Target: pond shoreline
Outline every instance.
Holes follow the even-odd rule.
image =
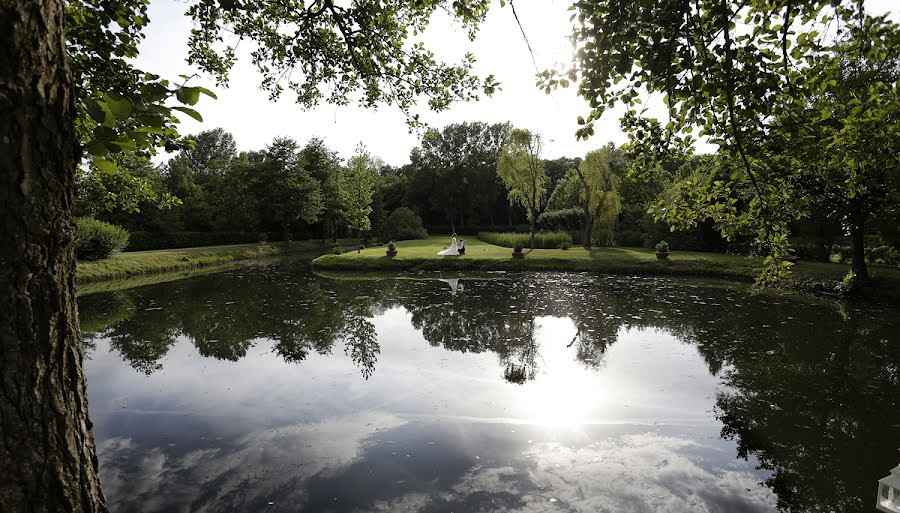
[[[330,243],[323,248],[321,240],[287,242],[285,243],[264,243],[186,248],[119,253],[107,259],[95,261],[78,261],[76,265],[76,283],[81,284],[123,279],[160,273],[206,268],[256,260],[292,256],[314,258],[331,249]]]
[[[426,240],[397,242],[398,255],[394,257],[387,257],[384,246],[338,254],[326,254],[312,260],[312,268],[317,271],[362,273],[371,272],[424,272],[437,271],[460,272],[514,272],[519,271],[596,272],[608,274],[626,275],[716,278],[747,283],[754,282],[762,267],[762,259],[736,255],[679,251],[672,252],[667,259],[658,259],[652,250],[644,248],[596,248],[589,251],[579,247],[568,249],[544,249],[526,250],[524,258],[512,258],[510,249],[483,243],[476,240],[469,243],[467,255],[440,257],[435,255],[443,246],[443,238],[431,237]],[[801,261],[792,267],[792,273],[777,288],[835,298],[841,296],[839,285],[849,269],[849,265]],[[854,298],[900,303],[900,269],[880,266],[870,266],[871,282],[854,294]]]

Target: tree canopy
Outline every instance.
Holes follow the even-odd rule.
[[[574,4],[576,59],[572,68],[541,72],[539,83],[546,89],[578,83],[578,93],[590,103],[590,112],[579,120],[578,137],[593,136],[596,121],[614,105],[625,105],[623,127],[630,133],[636,154],[649,161],[665,160],[673,149],[689,153],[697,135],[719,146],[718,158],[706,160],[705,176],[717,176],[716,180],[685,180],[676,185],[682,190],[675,203],[659,204],[656,215],[678,229],[693,226],[711,218],[728,240],[750,233],[764,250],[769,265],[761,280],[775,279],[790,268],[790,224],[807,215],[809,204],[799,185],[826,179],[832,187],[845,188],[848,199],[863,187],[868,172],[849,171],[854,177],[823,174],[802,155],[812,147],[842,156],[839,168],[852,169],[864,162],[861,155],[849,156],[855,133],[862,128],[876,141],[896,140],[898,95],[895,77],[898,27],[884,16],[867,15],[861,1],[786,0],[741,2],[704,0],[651,2],[647,1],[589,0]],[[642,99],[648,92],[661,94],[670,119],[665,125],[647,117]],[[848,100],[847,116],[834,119],[835,112],[820,102],[840,89]],[[883,167],[896,170],[897,159],[881,153],[871,157]],[[848,213],[845,220],[848,230],[862,233],[860,222]],[[817,133],[796,133],[799,114],[806,113],[802,124]],[[860,71],[857,90],[847,74],[851,68]],[[854,271],[865,274],[864,262],[854,263]]]
[[[507,188],[510,203],[524,206],[530,225],[530,247],[534,249],[534,236],[537,219],[546,204],[546,186],[548,179],[541,155],[543,148],[543,142],[540,135],[523,129],[514,129],[510,133],[501,151],[497,166],[497,172]]]

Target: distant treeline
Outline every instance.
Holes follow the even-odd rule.
[[[389,165],[360,148],[354,156],[345,161],[316,137],[301,145],[290,138],[276,138],[264,150],[238,152],[232,135],[219,128],[191,136],[195,148],[182,151],[159,167],[145,160],[131,160],[128,176],[87,173],[79,179],[76,205],[77,215],[94,217],[124,227],[132,233],[130,250],[314,238],[325,239],[359,235],[374,240],[405,237],[393,231],[388,218],[400,207],[407,207],[394,218],[412,226],[407,237],[423,236],[419,223],[430,233],[476,234],[483,231],[529,231],[525,209],[508,201],[507,189],[497,172],[497,162],[511,125],[475,122],[450,125],[439,131],[431,129],[411,153],[409,163],[399,167]],[[711,221],[678,233],[646,212],[666,194],[676,179],[694,169],[705,156],[688,156],[654,172],[630,173],[632,165],[624,150],[608,145],[604,149],[618,197],[619,211],[607,234],[592,243],[648,247],[665,238],[673,250],[687,250],[747,253],[753,250],[747,241],[725,241]],[[574,243],[581,243],[584,221],[576,172],[583,160],[579,157],[544,160],[547,200],[536,225],[542,230],[571,232]],[[801,258],[824,260],[839,258],[847,240],[841,223],[824,212],[793,225],[793,243]],[[889,260],[897,257],[889,248],[900,244],[899,224],[886,221],[869,226],[870,247],[888,248],[875,252]]]

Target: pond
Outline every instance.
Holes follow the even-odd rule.
[[[435,279],[435,274],[391,279],[333,279],[315,275],[298,263],[243,268],[131,289],[87,295],[79,299],[86,349],[86,371],[103,487],[113,512],[472,512],[477,511],[656,512],[874,511],[876,482],[900,461],[900,317],[888,307],[837,304],[808,298],[753,293],[748,287],[707,282],[585,274],[491,274],[469,279]]]

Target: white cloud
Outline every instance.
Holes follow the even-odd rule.
[[[363,440],[377,431],[399,426],[404,422],[393,416],[370,412],[310,424],[296,424],[253,432],[222,448],[208,448],[192,450],[182,454],[159,447],[145,448],[126,438],[112,438],[99,443],[97,449],[103,487],[114,511],[178,511],[189,506],[192,512],[250,511],[253,504],[267,503],[270,497],[278,497],[279,503],[277,510],[294,510],[305,501],[305,488],[300,484],[313,475],[328,476],[346,467],[361,453]]]
[[[495,467],[475,467],[449,491],[431,496],[415,493],[376,503],[362,512],[412,512],[429,511],[436,501],[464,505],[470,497],[478,497],[490,501],[493,497],[492,511],[531,513],[566,511],[592,513],[608,512],[625,513],[700,513],[720,511],[753,513],[775,511],[775,498],[746,464],[721,469],[704,462],[696,451],[703,448],[695,442],[679,438],[643,433],[609,439],[574,450],[553,442],[536,444],[523,454],[530,464]]]

